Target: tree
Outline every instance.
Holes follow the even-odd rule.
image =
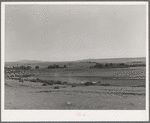
[[[118,64],[121,66],[122,66],[126,65],[123,63]]]
[[[110,66],[113,66],[112,62],[111,64],[110,62]]]
[[[35,69],[39,69],[39,66],[35,66]]]
[[[53,64],[55,65],[50,65],[49,64],[48,69],[54,69],[52,68],[56,69],[54,68],[59,68],[59,65],[57,65]]]
[[[103,64],[97,63],[96,64],[94,67],[101,68],[103,68]]]
[[[109,67],[109,64],[107,63],[106,62],[105,67]]]
[[[30,67],[32,66],[27,66],[26,68],[27,70],[32,68]]]

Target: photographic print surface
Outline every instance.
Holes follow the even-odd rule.
[[[85,4],[81,3],[77,4],[60,4],[60,2],[56,2],[55,4],[39,4],[35,3],[31,4],[5,4],[4,44],[4,110],[76,110],[146,110],[146,79],[147,41],[147,8],[146,4],[131,5],[105,4]],[[80,112],[76,112],[76,116],[85,116],[85,114]]]

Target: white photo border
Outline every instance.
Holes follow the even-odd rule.
[[[16,121],[31,121],[29,122],[36,121],[86,121],[148,121],[149,119],[149,41],[149,33],[148,6],[148,2],[143,2],[139,1],[141,2],[1,2],[1,115],[1,121],[5,121],[9,122]],[[146,110],[5,110],[4,107],[4,66],[5,62],[4,58],[5,52],[5,6],[8,5],[26,5],[24,4],[29,5],[33,4],[40,5],[78,5],[82,4],[87,5],[145,5],[146,7],[146,16],[147,14],[146,23],[146,33],[147,31],[146,38]],[[82,115],[78,116],[77,113],[83,114],[85,115]]]

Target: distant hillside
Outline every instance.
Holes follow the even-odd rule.
[[[41,63],[43,61],[33,60],[21,60],[16,62],[23,63]]]
[[[104,59],[89,59],[83,60],[79,60],[79,62],[91,62],[104,63],[122,63],[133,62],[137,61],[135,62],[141,61],[142,62],[146,62],[146,58],[145,57],[142,57],[138,58],[118,58]]]
[[[53,62],[33,60],[23,60],[15,62],[5,62],[5,66],[13,67],[14,66],[28,65],[34,67],[37,65],[39,65],[41,67],[46,67],[50,65],[56,64],[62,66],[66,65],[66,66],[70,68],[71,67],[75,67],[75,68],[83,66],[81,67],[88,67],[93,66],[97,63],[119,63],[138,64],[136,63],[141,64],[146,64],[146,58],[144,57],[140,57],[142,58],[115,58],[111,59],[113,58],[109,59],[88,59],[84,60],[70,61],[63,61]]]

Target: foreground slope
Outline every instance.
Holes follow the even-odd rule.
[[[35,83],[31,82],[21,83],[15,80],[7,80],[5,86],[5,109],[50,109],[58,110],[65,109],[74,109],[78,110],[83,109],[87,110],[91,109],[96,110],[144,110],[145,108],[145,89],[142,87],[134,87],[136,88],[128,87],[117,87],[109,86],[111,87],[99,86],[83,86],[77,87],[65,86],[61,86],[60,89],[54,89],[54,85],[48,85],[50,86],[43,87],[41,83]]]

